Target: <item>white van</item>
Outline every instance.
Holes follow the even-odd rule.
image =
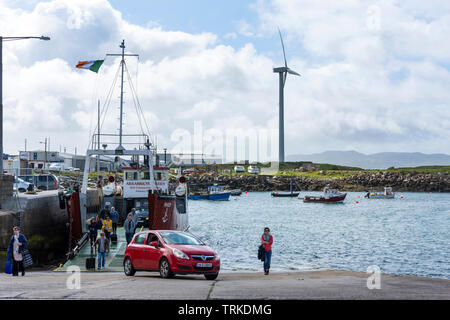
[[[245,172],[245,170],[244,166],[242,166],[236,165],[235,167],[234,165],[234,170],[236,173],[241,172]]]

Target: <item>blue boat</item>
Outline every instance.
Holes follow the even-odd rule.
[[[230,192],[225,192],[223,186],[214,185],[212,186],[207,187],[208,193],[198,194],[193,194],[188,196],[188,199],[193,200],[204,200],[223,201],[228,201],[231,194]]]

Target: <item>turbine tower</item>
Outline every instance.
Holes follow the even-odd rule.
[[[285,65],[284,67],[273,68],[273,73],[279,73],[279,161],[280,163],[285,161],[284,142],[284,88],[287,76],[288,73],[293,75],[300,76],[301,75],[292,70],[287,66],[287,62],[286,58],[284,45],[281,33],[279,29],[278,29],[282,46]]]

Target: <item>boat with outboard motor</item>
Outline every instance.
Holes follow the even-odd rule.
[[[395,198],[395,194],[392,190],[392,187],[385,187],[384,190],[384,192],[368,192],[365,196],[366,198],[373,199],[393,199]]]
[[[301,192],[294,192],[293,185],[293,181],[291,178],[290,185],[290,192],[281,192],[275,191],[271,193],[271,196],[274,197],[298,197],[300,193]]]

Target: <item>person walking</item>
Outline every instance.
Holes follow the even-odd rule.
[[[88,220],[89,222],[88,227],[89,233],[89,237],[91,246],[93,245],[97,238],[97,235],[99,227],[97,220],[94,218],[92,218]],[[97,218],[99,218],[98,216],[97,214]]]
[[[114,207],[111,207],[110,218],[111,216],[112,224],[112,231],[115,235],[117,231],[117,225],[119,221],[119,214],[115,209]]]
[[[129,216],[131,214],[133,222],[134,222],[134,226],[133,235],[135,232],[135,230],[137,226],[137,221],[138,217],[136,213],[136,209],[134,208],[132,208],[130,214],[129,212]]]
[[[105,208],[100,211],[100,218],[103,222],[104,219],[106,219],[106,215],[110,215],[110,213],[109,206],[110,202],[106,202],[104,207]]]
[[[25,236],[20,233],[20,229],[17,227],[13,227],[13,235],[10,240],[7,252],[8,254],[8,261],[12,261],[13,265],[12,270],[12,276],[18,276],[20,270],[23,277],[25,274],[25,268],[23,262],[23,257],[22,252],[27,248],[28,242]]]
[[[109,240],[105,237],[105,233],[101,231],[100,236],[101,237],[95,240],[94,244],[95,248],[98,253],[98,261],[97,266],[98,264],[97,270],[99,270],[104,269],[105,265],[106,256],[106,252],[109,252]]]
[[[271,249],[273,242],[273,237],[270,233],[270,229],[268,227],[264,227],[264,232],[261,237],[261,243],[264,247],[265,251],[264,252],[264,274],[267,275],[269,274],[270,265],[271,263],[272,249]]]
[[[106,215],[106,217],[103,221],[102,226],[102,230],[105,234],[105,235],[109,242],[110,241],[111,233],[113,228],[112,227],[112,220],[111,220],[109,215]]]
[[[134,224],[132,213],[128,214],[127,219],[124,223],[124,226],[127,244],[128,245],[131,241],[135,232],[135,222]]]

